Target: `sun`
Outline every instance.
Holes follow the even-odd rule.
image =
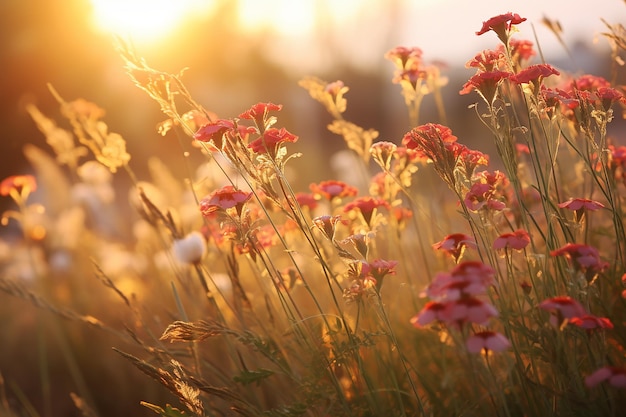
[[[137,43],[155,43],[165,38],[184,23],[186,19],[210,12],[214,2],[205,0],[90,0],[92,5],[92,20],[95,27],[102,32],[111,33],[129,38]]]

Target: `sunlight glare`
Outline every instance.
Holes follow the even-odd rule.
[[[267,0],[263,1],[253,0],[240,0],[238,6],[238,11],[241,27],[250,30],[264,30],[269,29],[278,34],[290,36],[307,34],[311,32],[315,23],[315,0],[309,0],[292,1],[288,0]]]
[[[164,38],[184,23],[185,19],[210,12],[214,2],[205,0],[90,0],[93,7],[92,16],[94,25],[101,31],[128,37],[134,41],[141,43],[156,42]]]

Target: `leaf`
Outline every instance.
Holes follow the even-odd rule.
[[[248,370],[243,370],[239,375],[234,377],[233,380],[244,385],[248,385],[252,383],[259,385],[262,380],[274,374],[274,372],[270,370],[264,369],[261,369],[252,371]]]

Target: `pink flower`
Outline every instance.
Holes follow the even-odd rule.
[[[315,194],[323,197],[330,201],[336,198],[341,198],[351,196],[355,196],[357,193],[357,189],[342,182],[334,180],[330,180],[326,181],[323,181],[318,184],[311,184],[309,188]]]
[[[586,315],[587,313],[580,303],[568,296],[558,296],[544,300],[539,305],[539,307],[547,311],[556,312],[560,314],[564,318],[572,318]]]
[[[435,321],[444,321],[444,312],[446,309],[446,304],[439,302],[431,301],[426,304],[418,314],[414,316],[410,319],[410,323],[414,326],[418,328],[429,324]]]
[[[597,249],[589,245],[568,243],[564,246],[556,250],[550,252],[550,256],[565,256],[570,262],[576,271],[583,272],[588,282],[592,282],[597,276],[601,272],[608,267],[608,263],[604,262],[601,260]]]
[[[421,49],[416,47],[406,47],[400,46],[392,49],[385,53],[384,57],[389,60],[393,62],[399,69],[404,69],[409,61],[412,64],[420,63],[422,58],[423,53]]]
[[[466,323],[475,323],[481,325],[486,325],[490,318],[498,316],[498,313],[494,306],[477,298],[471,297],[464,297],[457,300],[446,303],[446,308],[444,314],[445,322],[455,325],[460,326]]]
[[[442,250],[451,255],[457,264],[467,247],[476,248],[476,244],[472,236],[461,233],[446,235],[442,240],[432,245],[435,250]]]
[[[298,137],[290,133],[284,128],[279,129],[273,128],[269,128],[264,131],[262,137],[259,138],[249,143],[248,146],[255,154],[263,154],[268,153],[271,157],[276,157],[276,150],[279,145],[285,142],[297,142]]]
[[[486,355],[490,351],[498,352],[503,351],[511,346],[510,342],[506,337],[499,333],[491,331],[482,331],[476,333],[468,338],[466,341],[466,346],[469,352],[474,353],[479,353],[483,350]]]
[[[520,251],[526,247],[530,242],[530,237],[528,233],[524,230],[520,229],[510,233],[505,233],[496,238],[493,244],[494,249],[499,250],[508,248]]]
[[[626,369],[610,366],[606,366],[597,370],[590,375],[585,378],[585,385],[590,388],[594,387],[605,381],[615,388],[626,388]]]
[[[240,216],[243,205],[252,195],[252,193],[236,189],[233,186],[229,185],[223,187],[220,189],[213,192],[208,196],[203,199],[200,203],[200,210],[204,216],[209,216],[213,213],[219,210],[226,210],[234,207]]]
[[[480,53],[476,55],[473,59],[467,62],[465,66],[468,68],[477,68],[484,72],[490,72],[499,69],[505,58],[503,51],[499,50],[485,50]]]
[[[558,204],[558,208],[566,208],[575,212],[575,217],[577,220],[582,218],[586,211],[595,211],[605,207],[602,203],[593,200],[580,198],[571,198],[564,202]]]
[[[312,210],[316,208],[318,204],[317,201],[314,196],[310,193],[298,192],[295,196],[296,200],[301,207],[307,207]]]
[[[611,329],[614,327],[611,321],[607,318],[602,317],[598,317],[591,315],[583,315],[578,317],[574,317],[569,320],[570,324],[574,325],[586,330],[603,329]]]

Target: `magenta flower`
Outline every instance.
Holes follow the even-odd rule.
[[[502,334],[492,331],[483,331],[475,333],[466,340],[466,346],[469,352],[476,353],[484,352],[486,355],[490,351],[498,352],[503,351],[510,347],[511,345],[510,341]]]
[[[472,236],[461,233],[446,235],[442,240],[432,245],[435,250],[440,250],[444,251],[453,257],[455,263],[458,263],[460,259],[463,255],[467,247],[476,248],[476,244]]]
[[[605,381],[610,385],[616,388],[626,388],[626,369],[617,367],[610,366],[606,366],[597,370],[590,375],[585,378],[585,385],[590,388],[594,387]]]
[[[208,196],[203,199],[200,203],[200,210],[204,216],[209,216],[213,213],[220,210],[226,210],[234,207],[239,215],[245,202],[252,196],[252,193],[239,190],[230,185],[223,187],[220,189],[213,192]]]
[[[526,247],[530,242],[530,237],[528,233],[524,230],[520,229],[510,233],[505,233],[496,238],[493,244],[493,248],[497,250],[506,249],[512,249],[520,251]]]

